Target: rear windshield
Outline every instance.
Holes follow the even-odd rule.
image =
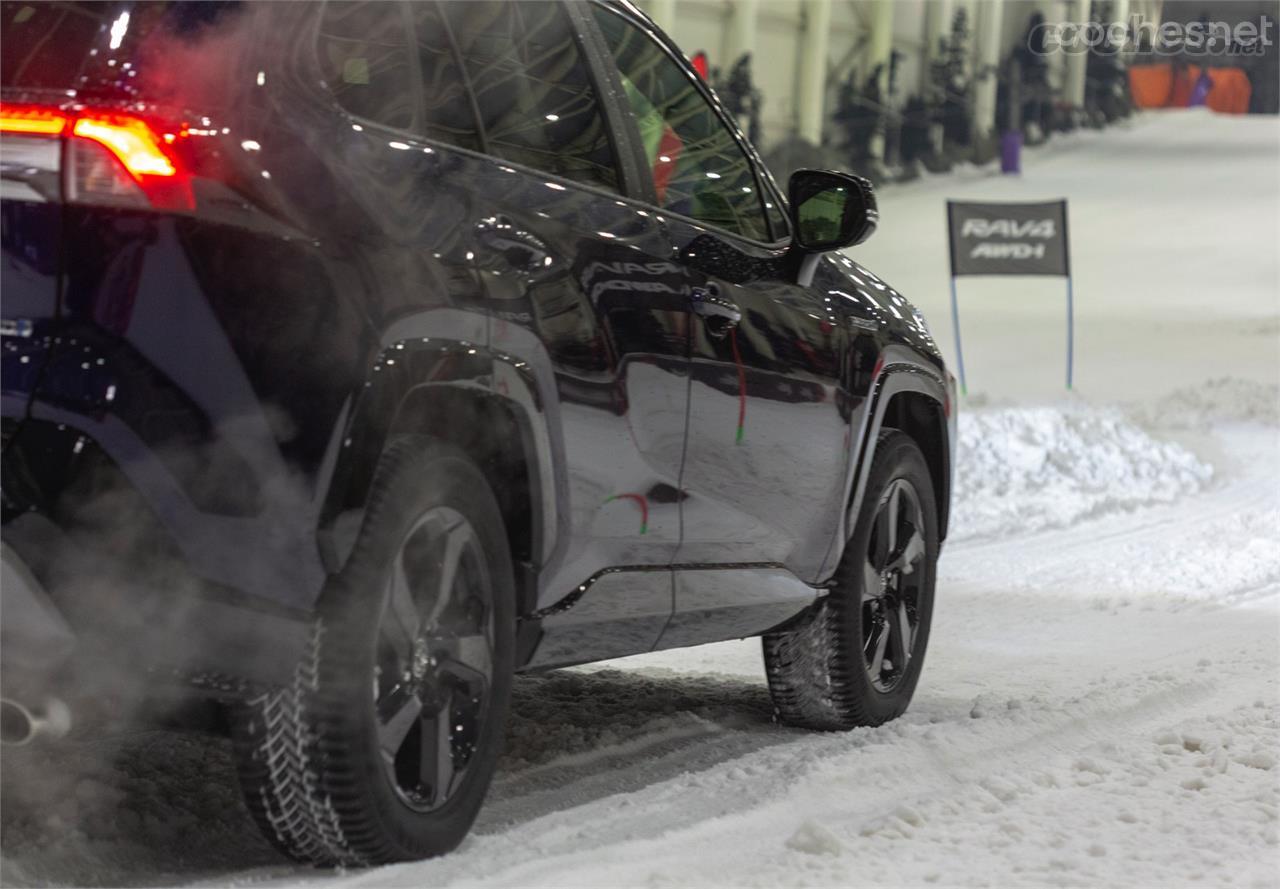
[[[241,15],[239,2],[16,2],[0,1],[0,87],[69,90],[134,96],[146,87],[157,89],[176,79],[175,72],[180,71],[188,82],[215,72],[193,68],[183,55],[210,35],[227,29]]]

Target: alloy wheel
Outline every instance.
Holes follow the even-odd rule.
[[[493,680],[494,648],[494,615],[492,588],[480,541],[473,527],[457,510],[439,506],[422,515],[402,541],[393,563],[380,629],[373,683],[379,747],[384,767],[399,798],[414,811],[431,811],[443,806],[463,780],[474,755],[488,711]]]
[[[880,497],[864,562],[861,600],[862,656],[867,675],[876,690],[885,693],[894,691],[905,675],[912,656],[919,626],[919,604],[924,572],[920,570],[926,555],[923,520],[918,492],[912,482],[903,477],[890,482]]]

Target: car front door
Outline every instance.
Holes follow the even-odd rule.
[[[616,63],[653,182],[652,200],[660,207],[677,257],[684,269],[692,314],[690,414],[681,483],[683,532],[677,558],[676,615],[662,638],[662,648],[726,635],[725,611],[743,614],[743,632],[756,632],[778,600],[807,593],[723,577],[723,569],[753,568],[761,575],[780,569],[805,581],[817,580],[840,514],[843,473],[849,451],[847,411],[842,403],[841,360],[848,350],[849,329],[831,292],[796,284],[795,265],[786,257],[786,223],[780,198],[689,65],[642,20],[611,7],[597,7],[594,15]],[[790,605],[782,603],[776,612],[784,617]],[[699,619],[718,611],[716,621]]]

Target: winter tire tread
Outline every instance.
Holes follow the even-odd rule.
[[[928,620],[923,622],[918,654],[914,656],[909,679],[895,694],[879,694],[868,681],[859,645],[861,567],[867,508],[897,471],[913,472],[925,483],[919,487],[931,520],[931,558],[936,557],[936,512],[926,463],[915,441],[900,431],[889,429],[879,432],[861,512],[831,588],[802,622],[785,632],[766,635],[762,640],[767,679],[777,716],[784,724],[816,730],[835,731],[882,724],[901,715],[908,705],[922,664],[928,632]],[[932,599],[932,573],[928,591],[930,611]]]
[[[375,588],[386,541],[379,536],[385,527],[395,527],[398,511],[404,511],[404,490],[444,464],[461,483],[481,514],[501,528],[501,513],[481,473],[461,451],[424,436],[401,436],[389,446],[382,460],[368,502],[364,524],[345,569],[325,591],[306,652],[289,687],[266,693],[244,704],[234,728],[243,791],[249,810],[270,842],[291,858],[319,865],[367,865],[437,855],[455,845],[466,832],[487,788],[488,773],[480,776],[467,800],[448,800],[450,824],[441,836],[418,842],[389,817],[370,784],[384,777],[371,767],[359,740],[367,729],[362,708],[353,706],[369,683],[354,665],[363,664],[365,637],[349,628],[363,626],[371,616],[370,589]],[[495,574],[511,573],[504,535],[489,534],[490,541],[501,546]],[[491,714],[490,732],[500,733],[505,697]],[[510,607],[499,608],[499,617],[514,625]],[[496,745],[490,753],[487,772],[491,773],[497,754]],[[511,599],[509,587],[494,592]]]

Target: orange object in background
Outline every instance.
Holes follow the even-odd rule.
[[[1206,105],[1215,111],[1222,113],[1237,114],[1248,113],[1251,96],[1251,84],[1244,70],[1237,68],[1215,68],[1208,69],[1213,86],[1206,99]]]
[[[1135,106],[1139,108],[1150,108],[1167,107],[1170,103],[1173,87],[1173,71],[1171,63],[1153,65],[1131,66],[1128,71],[1131,96]]]
[[[1197,66],[1192,65],[1179,69],[1174,69],[1172,77],[1172,90],[1169,98],[1166,103],[1166,107],[1182,108],[1189,107],[1191,103],[1191,98],[1201,75],[1201,69]]]
[[[1130,91],[1136,108],[1187,107],[1202,70],[1199,66],[1190,65],[1175,71],[1171,62],[1153,65],[1131,66],[1129,70]],[[1251,93],[1251,85],[1244,70],[1232,67],[1212,67],[1208,71],[1212,86],[1204,104],[1218,113],[1243,114],[1248,112]]]

